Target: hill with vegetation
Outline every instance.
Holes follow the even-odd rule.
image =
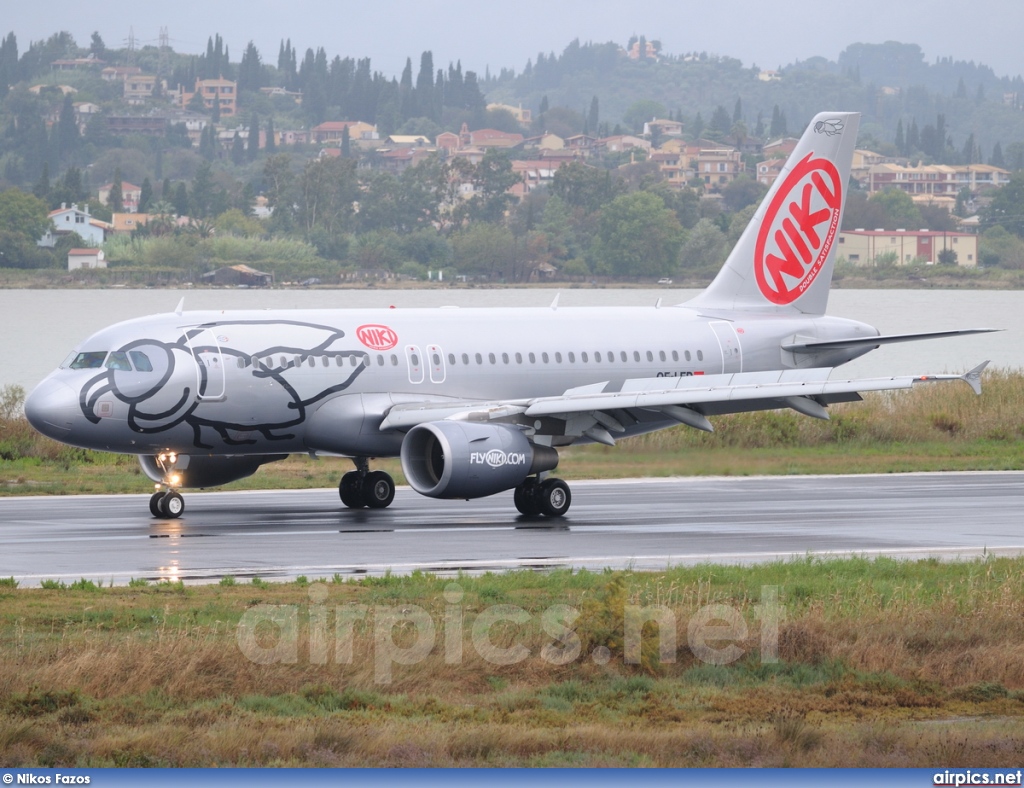
[[[514,160],[536,158],[536,151],[491,149],[478,161],[436,154],[404,169],[389,168],[380,150],[389,134],[421,135],[432,141],[443,131],[489,128],[527,136],[548,130],[563,136],[642,130],[644,121],[665,116],[682,121],[685,137],[741,146],[750,173],[762,141],[800,131],[810,115],[826,105],[863,111],[861,146],[926,162],[989,162],[1024,169],[1024,131],[1020,77],[998,77],[987,67],[943,60],[927,65],[918,47],[909,44],[853,45],[835,63],[819,59],[789,65],[770,75],[731,59],[701,53],[631,60],[617,44],[570,44],[561,55],[539,56],[522,70],[480,76],[456,63],[435,64],[429,51],[408,60],[400,78],[372,70],[371,62],[281,42],[275,63],[250,43],[235,62],[218,34],[198,56],[174,52],[168,46],[110,50],[97,33],[82,47],[67,32],[21,47],[13,31],[0,41],[0,269],[65,269],[68,249],[85,245],[73,232],[49,250],[35,244],[49,223],[47,213],[65,204],[87,205],[94,219],[109,220],[122,206],[124,184],[141,186],[138,209],[149,222],[105,243],[109,282],[185,282],[224,264],[247,263],[275,274],[278,282],[317,279],[325,283],[385,278],[426,279],[432,272],[494,282],[531,281],[544,269],[563,281],[642,280],[669,276],[697,285],[711,278],[766,189],[748,176],[719,189],[697,183],[671,188],[656,164],[628,150],[561,167],[550,183],[518,200],[509,190],[522,183]],[[986,209],[980,259],[988,268],[1024,269],[1024,174],[1017,174]],[[873,195],[853,191],[846,226],[955,228],[957,219],[896,192]],[[194,97],[180,106],[199,78],[231,79],[237,88],[237,113],[228,115]],[[373,123],[378,138],[311,142],[309,130],[326,120]],[[123,80],[102,73],[102,65],[157,76],[154,93],[129,105],[123,94]],[[531,108],[534,120],[526,128],[506,109],[488,109],[488,101]],[[166,120],[157,132],[125,133],[118,122]],[[103,184],[111,184],[106,205],[96,197]],[[906,270],[907,282],[928,274]]]

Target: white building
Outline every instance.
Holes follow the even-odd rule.
[[[73,203],[69,208],[63,203],[61,209],[49,212],[49,217],[52,223],[53,229],[47,232],[36,244],[41,247],[52,248],[56,245],[58,236],[72,233],[76,233],[88,243],[99,246],[105,241],[107,233],[113,229],[110,224],[94,218],[89,214],[87,205],[82,208]]]
[[[100,249],[93,249],[80,248],[69,250],[68,257],[68,271],[80,269],[107,268],[104,252]]]

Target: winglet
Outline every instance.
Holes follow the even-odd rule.
[[[968,383],[977,395],[981,395],[981,374],[990,362],[989,360],[986,360],[962,376],[963,380]]]
[[[560,295],[559,291],[554,298],[550,306],[553,311],[557,311]]]
[[[175,309],[174,314],[181,316],[183,312],[185,298],[186,297],[182,296]]]

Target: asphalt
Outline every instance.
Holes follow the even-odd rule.
[[[336,490],[187,493],[185,516],[176,522],[151,518],[145,495],[0,498],[0,577],[12,576],[28,587],[47,579],[70,581],[84,578],[122,585],[132,578],[209,583],[227,575],[242,579],[332,578],[420,570],[448,574],[524,568],[575,567],[657,569],[677,564],[762,562],[814,554],[957,558],[994,554],[1024,554],[1024,472],[893,475],[713,478],[575,482],[571,511],[560,521],[518,516],[509,493],[473,501],[437,501],[400,488],[390,509],[353,511],[341,506]]]

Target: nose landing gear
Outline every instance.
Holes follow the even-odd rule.
[[[363,508],[380,509],[388,507],[393,501],[395,493],[395,485],[391,476],[384,471],[369,471],[367,458],[354,458],[357,470],[344,474],[339,484],[339,493],[342,503],[347,507],[355,509]]]
[[[161,454],[156,457],[157,464],[164,476],[162,484],[157,484],[157,491],[150,497],[149,508],[154,518],[177,519],[184,513],[185,505],[182,495],[176,491],[175,487],[181,483],[181,475],[175,471],[175,465],[179,456],[173,453]]]

